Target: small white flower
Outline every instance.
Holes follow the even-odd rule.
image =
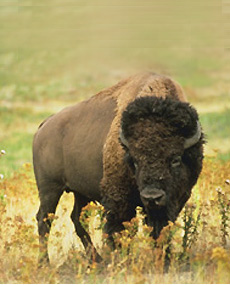
[[[5,150],[1,150],[0,154],[1,152],[1,155],[5,155],[6,153],[6,151]]]
[[[4,175],[2,174],[0,174],[0,180],[4,179]]]

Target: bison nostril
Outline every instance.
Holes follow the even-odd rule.
[[[162,195],[162,196],[152,200],[157,206],[165,206],[166,202],[165,204],[166,201],[165,200],[165,195]]]
[[[145,188],[140,194],[142,201],[146,206],[156,206],[161,207],[166,205],[166,195],[164,191],[163,190],[153,189]]]

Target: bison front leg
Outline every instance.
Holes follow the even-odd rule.
[[[74,224],[77,235],[79,236],[83,244],[86,251],[86,253],[90,255],[90,260],[96,262],[101,262],[102,260],[101,256],[98,254],[93,244],[89,235],[85,230],[82,225],[79,219],[80,217],[81,211],[84,206],[86,206],[89,201],[89,200],[84,197],[78,193],[74,193],[74,199],[75,199],[74,203],[74,207],[71,216],[71,218]]]
[[[104,232],[108,235],[107,240],[107,242],[109,246],[112,250],[115,250],[115,244],[113,236],[114,233],[122,231],[124,228],[123,224],[121,223],[124,221],[120,221],[115,218],[115,215],[110,212],[108,212],[106,217],[107,221],[104,227]]]
[[[136,213],[135,210],[135,206],[133,206],[133,204],[129,202],[129,199],[120,199],[116,200],[106,197],[105,196],[102,202],[106,210],[106,220],[107,220],[104,228],[104,232],[108,235],[107,242],[108,240],[108,244],[111,248],[113,250],[115,249],[115,245],[113,237],[113,233],[120,232],[124,229],[123,222],[129,221],[134,217]]]

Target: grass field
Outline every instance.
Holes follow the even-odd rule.
[[[116,1],[110,2],[104,0],[82,1],[41,0],[37,5],[31,0],[16,1],[12,0],[3,0],[0,5],[1,40],[0,49],[0,151],[4,150],[0,155],[0,283],[183,283],[230,283],[230,242],[229,238],[230,202],[230,71],[227,18],[230,10],[226,1],[204,1],[190,3],[179,1],[143,1],[141,5],[137,0]],[[89,265],[69,217],[73,206],[73,194],[65,194],[60,201],[51,232],[49,248],[52,266],[38,269],[37,265],[38,247],[38,237],[35,217],[39,203],[32,167],[32,140],[38,126],[46,117],[68,105],[78,102],[115,83],[122,78],[143,70],[149,70],[171,76],[183,86],[189,100],[198,110],[203,128],[207,138],[204,166],[201,176],[186,207],[179,216],[175,224],[166,227],[156,244],[148,237],[150,229],[142,225],[143,217],[141,211],[137,208],[137,217],[126,225],[126,230],[115,239],[122,244],[121,249],[110,254],[106,247],[100,224],[104,222],[101,213],[101,206],[92,203],[87,206],[81,220],[89,230],[98,250],[104,258],[104,263]],[[172,235],[171,265],[168,274],[163,272],[163,263],[166,247],[166,242],[168,234]]]

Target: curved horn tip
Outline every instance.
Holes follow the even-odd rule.
[[[184,147],[184,149],[187,149],[193,146],[194,145],[200,140],[202,132],[201,130],[201,126],[198,120],[197,122],[197,130],[195,134],[191,137],[185,140]]]
[[[124,136],[122,129],[121,127],[119,131],[119,136],[122,144],[126,146],[128,149],[128,142]]]

